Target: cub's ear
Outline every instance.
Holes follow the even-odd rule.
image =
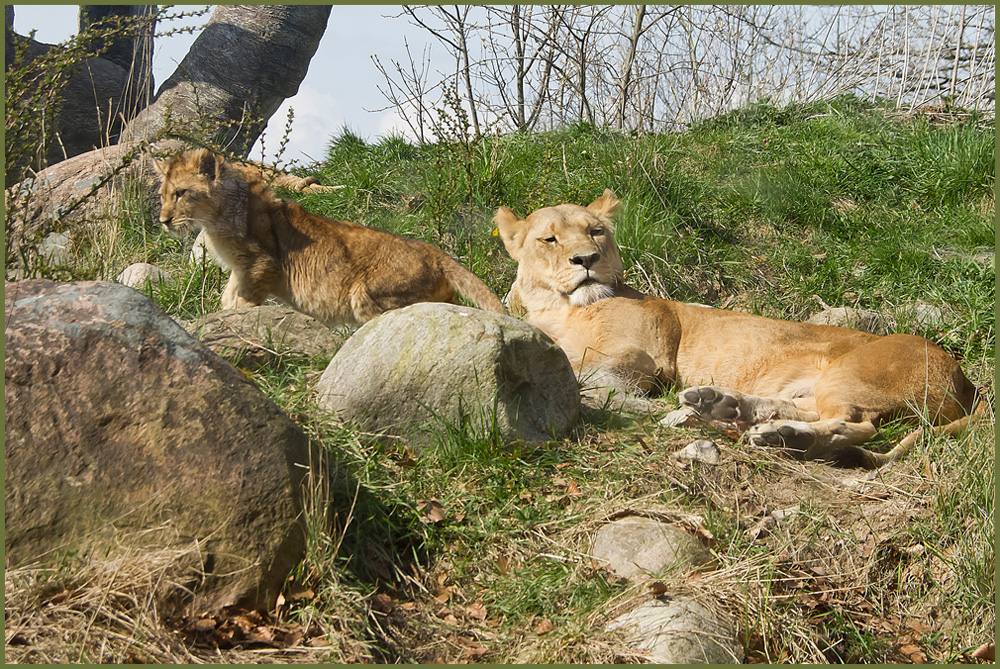
[[[198,149],[191,152],[189,156],[189,160],[196,172],[211,181],[216,180],[219,176],[222,159],[218,157],[210,151],[206,149]]]
[[[507,207],[501,205],[493,218],[499,234],[511,258],[517,260],[524,242],[524,234],[525,220],[518,217],[516,213]]]
[[[609,223],[620,213],[622,206],[620,201],[610,189],[606,189],[602,195],[586,207],[590,212]]]

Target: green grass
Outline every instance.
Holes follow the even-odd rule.
[[[635,655],[593,622],[608,608],[642,592],[584,560],[589,533],[606,515],[632,509],[671,509],[704,517],[721,568],[694,579],[685,574],[663,574],[667,586],[723,594],[741,624],[741,637],[751,660],[778,662],[896,662],[908,622],[937,610],[940,622],[916,639],[932,661],[955,662],[976,645],[992,639],[995,555],[992,538],[995,479],[991,426],[958,439],[926,437],[870,500],[813,478],[814,468],[733,444],[726,465],[682,468],[670,463],[669,454],[705,434],[696,430],[663,430],[651,418],[600,411],[581,423],[569,438],[538,445],[506,444],[492,428],[441,424],[423,449],[398,441],[380,441],[339,424],[316,409],[312,387],[327,361],[285,354],[247,374],[308,432],[333,464],[330,480],[314,483],[308,556],[292,578],[317,596],[291,605],[289,615],[317,622],[339,645],[337,659],[363,656],[381,661],[612,662]],[[898,329],[928,336],[960,359],[973,381],[992,390],[995,365],[994,132],[976,119],[939,126],[847,97],[806,105],[755,105],[699,124],[682,134],[629,135],[587,127],[413,146],[396,137],[369,144],[345,129],[331,138],[324,161],[305,170],[339,191],[299,197],[310,211],[424,239],[457,256],[502,296],[516,273],[492,227],[492,214],[502,204],[522,214],[562,201],[586,204],[610,187],[625,204],[616,228],[629,283],[647,293],[800,320],[828,305],[869,308],[898,317]],[[217,309],[225,273],[185,264],[185,243],[161,232],[149,212],[139,211],[78,238],[79,260],[57,278],[111,278],[131,261],[153,262],[173,272],[173,280],[147,291],[170,315],[189,321]],[[770,509],[802,509],[782,531],[754,540],[746,532]],[[917,299],[948,307],[944,325],[916,327],[909,308]],[[873,447],[884,449],[906,432],[904,426],[889,426]],[[466,656],[455,635],[475,638],[486,654]],[[378,594],[391,598],[391,612],[373,612],[370,602]],[[441,518],[428,518],[432,500],[444,510]],[[552,621],[552,631],[536,633],[542,620]],[[484,621],[469,612],[485,606]]]

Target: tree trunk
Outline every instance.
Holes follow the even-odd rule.
[[[310,5],[230,6],[219,5],[177,69],[161,86],[154,101],[127,126],[126,135],[131,140],[151,140],[165,134],[222,146],[235,156],[246,157],[270,118],[284,99],[296,93],[325,30],[331,7]]]

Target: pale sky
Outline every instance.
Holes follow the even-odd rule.
[[[288,99],[274,115],[265,134],[267,154],[272,155],[282,135],[289,104],[294,108],[295,118],[284,162],[294,159],[307,163],[323,158],[331,136],[338,134],[345,125],[367,141],[376,141],[379,137],[394,131],[409,135],[407,127],[392,111],[374,112],[388,105],[376,86],[384,86],[384,80],[372,61],[371,55],[376,53],[387,69],[391,58],[405,62],[404,36],[408,41],[412,52],[419,55],[431,39],[424,31],[411,25],[405,18],[389,18],[401,12],[398,6],[338,5],[333,7],[323,38],[296,96]],[[15,32],[25,35],[35,28],[35,39],[45,43],[58,43],[66,40],[77,32],[78,5],[19,5],[15,6]],[[157,86],[167,79],[184,56],[197,35],[182,34],[158,39],[154,51],[154,75]],[[210,14],[188,21],[187,25],[202,26]],[[440,44],[433,44],[430,52],[445,55]],[[260,158],[259,142],[250,157]],[[174,6],[174,11],[196,9],[190,6]],[[161,22],[158,31],[168,28]]]

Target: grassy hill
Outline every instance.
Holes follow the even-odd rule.
[[[298,655],[284,651],[190,651],[206,659],[240,661],[311,659],[333,661],[623,662],[637,657],[601,625],[608,612],[649,596],[647,589],[621,580],[586,560],[587,536],[607,517],[631,512],[665,518],[676,512],[701,516],[718,570],[660,575],[666,590],[705,593],[737,617],[748,660],[760,662],[957,662],[994,636],[994,420],[959,439],[925,438],[906,460],[871,480],[821,465],[800,463],[715,435],[728,454],[720,466],[680,466],[669,455],[705,433],[659,427],[655,417],[604,412],[590,417],[563,441],[536,446],[499,444],[490,436],[442,426],[438,445],[414,455],[406,447],[374,443],[323,416],[314,406],[311,386],[328,361],[285,355],[270,366],[246,372],[338,460],[345,485],[325,492],[351,513],[330,519],[321,495],[312,510],[309,555],[290,583],[275,629],[295,629],[328,645]],[[458,121],[449,140],[419,148],[394,137],[371,145],[344,130],[332,140],[325,161],[302,171],[341,189],[299,198],[311,211],[431,241],[457,257],[503,296],[516,273],[490,223],[495,208],[505,204],[523,216],[538,207],[565,202],[588,203],[610,187],[625,204],[616,232],[630,284],[646,293],[800,321],[828,305],[872,309],[896,317],[898,330],[924,335],[956,355],[973,381],[993,392],[995,331],[995,128],[977,117],[943,109],[904,114],[847,97],[820,103],[782,107],[760,104],[707,121],[679,134],[629,135],[587,127],[471,140]],[[149,261],[174,272],[175,280],[149,293],[172,315],[187,320],[216,309],[225,275],[184,264],[186,246],[157,228],[153,211],[114,222],[115,255],[80,250],[79,263],[53,271],[57,279],[111,278],[132,262]],[[752,530],[771,510],[797,508],[781,529],[758,537]],[[916,301],[941,308],[945,320],[923,326],[913,319]],[[891,425],[871,447],[885,449],[907,429]]]

